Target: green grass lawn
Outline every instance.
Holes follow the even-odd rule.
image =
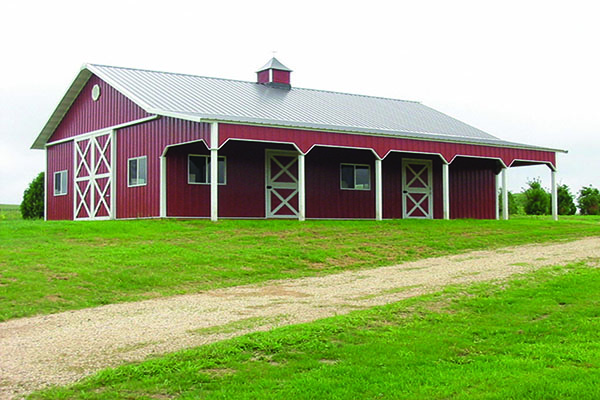
[[[508,221],[444,220],[346,221],[223,221],[217,223],[201,220],[145,220],[96,222],[0,220],[0,320],[174,294],[191,293],[218,287],[251,283],[274,279],[334,273],[344,270],[386,265],[428,257],[526,243],[573,239],[586,236],[600,236],[600,217],[570,217],[555,223],[548,218],[521,218]]]
[[[0,204],[0,221],[11,220],[16,220],[21,219],[20,206],[18,205],[14,205]]]
[[[54,389],[33,395],[32,399],[164,399],[169,398],[192,399],[472,399],[599,399],[600,395],[600,270],[596,259],[594,268],[581,263],[563,267],[546,268],[501,285],[483,284],[450,288],[440,293],[306,324],[279,328],[269,332],[252,334],[155,359],[103,371],[71,387]]]

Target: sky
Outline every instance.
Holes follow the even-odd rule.
[[[44,151],[29,149],[84,62],[255,81],[255,71],[274,55],[292,70],[293,86],[418,101],[505,140],[569,151],[558,155],[558,183],[567,184],[575,194],[584,185],[600,186],[600,58],[598,49],[600,4],[596,1],[461,1],[322,1],[143,1],[0,1],[0,33],[3,59],[0,65],[0,204],[19,204],[29,183],[44,169]],[[546,188],[550,186],[550,169],[545,166],[509,168],[509,190],[519,193],[529,180],[539,177]]]

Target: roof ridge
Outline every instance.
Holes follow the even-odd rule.
[[[235,82],[253,84],[258,84],[255,82],[244,80],[227,78],[213,77],[201,75],[196,75],[187,73],[183,73],[146,69],[126,67],[122,67],[100,64],[87,63],[85,66],[100,67],[116,69],[122,69],[126,70],[148,72],[191,77],[217,80]],[[292,86],[290,90],[301,90],[318,92],[360,97],[403,102],[421,104],[423,104],[419,101],[409,100],[380,96],[366,95],[362,94],[328,90],[298,87]]]

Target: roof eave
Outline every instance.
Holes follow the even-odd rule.
[[[163,116],[170,117],[198,122],[215,122],[265,126],[277,128],[291,128],[305,130],[315,130],[340,133],[353,134],[363,134],[424,141],[441,141],[451,143],[498,147],[554,152],[557,153],[568,153],[567,150],[542,147],[519,143],[502,141],[486,140],[475,140],[468,138],[458,138],[449,135],[418,132],[392,131],[380,129],[372,129],[356,127],[348,127],[327,125],[300,123],[293,121],[266,120],[235,116],[231,116],[202,114],[169,112],[162,112],[159,110],[151,110],[149,111]],[[425,134],[430,137],[424,137]]]

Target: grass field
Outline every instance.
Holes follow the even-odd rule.
[[[19,209],[19,205],[12,205],[0,204],[0,221],[11,220],[16,220],[21,219],[21,214]]]
[[[263,333],[257,333],[143,362],[101,372],[72,387],[58,388],[33,395],[32,399],[165,399],[169,398],[190,399],[450,399],[599,399],[600,393],[600,272],[596,259],[595,268],[581,264],[544,269],[501,285],[483,284],[467,287],[454,287],[440,293],[302,325],[290,326]]]
[[[258,282],[267,280],[333,273],[343,270],[371,267],[479,249],[600,235],[600,217],[570,217],[555,223],[548,218],[521,218],[508,221],[442,220],[344,221],[224,221],[215,224],[208,221],[148,220],[91,222],[48,222],[4,219],[0,221],[0,321],[12,318],[183,293],[191,293],[212,288]]]

